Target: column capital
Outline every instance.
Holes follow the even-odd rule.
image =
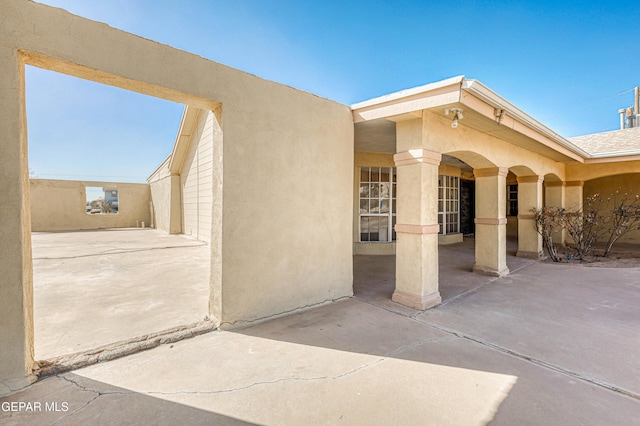
[[[544,178],[539,176],[540,175],[531,175],[527,176],[518,176],[516,179],[519,184],[522,183],[539,183],[543,182]]]
[[[565,186],[570,187],[581,187],[584,185],[584,181],[577,180],[579,181],[567,181],[565,182]]]
[[[506,177],[508,173],[508,168],[502,167],[494,167],[490,168],[482,168],[473,170],[474,175],[476,178],[483,177],[493,177],[495,176]]]
[[[423,163],[435,165],[439,165],[443,154],[436,152],[423,149],[415,149],[395,154],[394,159],[395,165],[399,166],[417,164]]]
[[[561,181],[545,181],[544,184],[544,186],[548,188],[555,187],[563,187],[567,184],[565,182]]]

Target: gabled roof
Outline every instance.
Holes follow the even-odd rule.
[[[401,91],[355,104],[351,106],[357,134],[381,134],[380,129],[384,127],[383,121],[398,121],[421,117],[423,109],[439,115],[443,115],[448,108],[456,107],[464,109],[465,125],[535,152],[561,162],[578,162],[583,163],[590,154],[539,122],[478,81],[458,76],[452,78],[414,88]],[[374,126],[378,127],[373,131],[367,131]]]
[[[394,128],[386,123],[421,117],[421,110],[428,110],[441,115],[446,108],[463,107],[465,116],[465,124],[476,129],[562,162],[596,163],[611,161],[630,160],[640,159],[640,128],[636,128],[600,133],[572,138],[565,138],[532,117],[477,80],[467,79],[462,75],[375,98],[351,106],[356,127],[356,138],[362,136],[364,146],[381,146],[380,138],[393,134]]]

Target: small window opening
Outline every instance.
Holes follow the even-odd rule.
[[[94,215],[97,214],[117,214],[119,209],[119,196],[117,188],[87,186],[85,187],[86,199],[86,213]]]

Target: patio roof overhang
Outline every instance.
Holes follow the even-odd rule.
[[[394,93],[352,105],[352,109],[355,126],[355,147],[357,151],[382,152],[395,153],[395,122],[422,117],[424,110],[444,117],[446,109],[459,108],[464,109],[464,118],[460,124],[540,154],[559,162],[570,163],[584,163],[591,155],[530,116],[478,81],[467,79],[461,76]]]

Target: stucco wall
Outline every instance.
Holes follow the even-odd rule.
[[[566,172],[567,172],[566,179],[568,181],[588,181],[602,177],[632,173],[640,173],[640,160],[630,161],[606,161],[601,160],[601,162],[591,162],[588,164],[571,164],[567,165]]]
[[[588,197],[597,193],[604,197],[609,197],[618,191],[621,194],[627,193],[635,195],[640,195],[640,173],[634,173],[630,174],[624,174],[600,178],[587,181],[584,184],[584,198]],[[633,231],[624,236],[618,241],[624,243],[640,243],[640,231]]]
[[[70,231],[96,229],[134,227],[139,226],[143,221],[147,227],[151,225],[150,206],[150,196],[149,185],[143,184],[56,180],[32,179],[30,184],[31,198],[31,213],[32,231],[36,232],[53,231]],[[117,188],[119,200],[118,212],[114,214],[86,214],[86,186]]]
[[[171,230],[171,176],[168,168],[169,158],[167,158],[147,180],[150,187],[151,199],[153,207],[153,222],[156,229],[161,230],[167,233],[173,233]]]
[[[204,58],[73,15],[61,9],[22,0],[0,1],[0,135],[0,187],[4,188],[0,227],[3,247],[0,252],[1,288],[0,310],[5,314],[0,333],[0,358],[0,384],[14,388],[33,380],[33,342],[29,196],[26,120],[24,114],[24,63],[213,111],[221,124],[219,143],[214,144],[212,217],[211,314],[227,328],[352,295],[352,240],[353,120],[349,107],[215,63]]]
[[[283,85],[268,81],[185,52],[40,4],[15,0],[2,3],[3,22],[0,46],[4,48],[1,62],[9,65],[8,76],[20,82],[21,62],[210,110],[220,108],[224,142],[214,149],[215,176],[213,185],[223,185],[213,203],[223,210],[211,233],[220,239],[220,247],[213,250],[212,297],[220,297],[222,305],[212,308],[225,324],[238,324],[352,294],[351,234],[352,216],[351,189],[353,164],[353,121],[349,107]],[[10,101],[4,116],[20,121],[22,91],[7,91]],[[22,133],[14,131],[16,137],[7,144],[15,147]]]

